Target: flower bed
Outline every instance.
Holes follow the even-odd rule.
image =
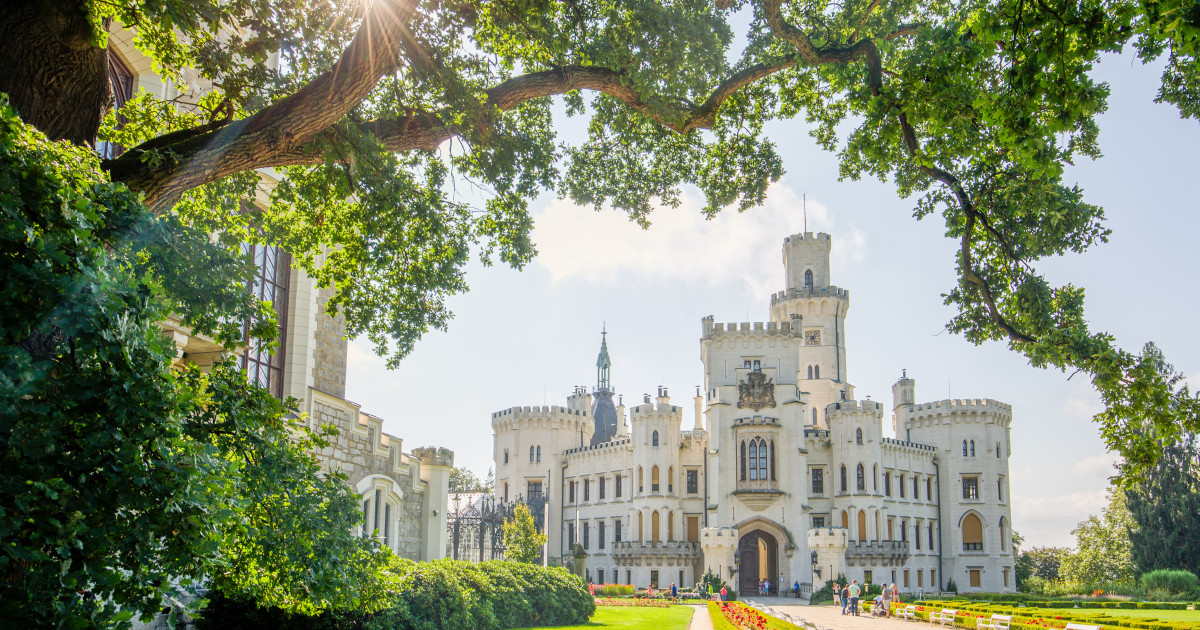
[[[718,605],[723,617],[735,628],[742,630],[765,630],[767,626],[767,618],[756,610],[735,602],[723,602]]]
[[[1200,630],[1200,622],[1164,621],[1152,618],[1141,618],[1114,616],[1101,612],[1078,612],[1061,608],[1016,607],[1009,605],[994,605],[981,602],[976,603],[963,601],[926,601],[916,606],[917,619],[927,620],[930,611],[939,611],[946,608],[959,610],[954,622],[956,626],[971,629],[975,628],[979,618],[989,618],[993,614],[1012,615],[1011,630],[1058,630],[1073,622],[1100,626],[1105,630]],[[892,609],[906,606],[902,603],[893,603]]]
[[[594,603],[598,606],[631,607],[646,607],[667,608],[673,603],[670,599],[656,599],[637,597],[631,598],[596,598]]]

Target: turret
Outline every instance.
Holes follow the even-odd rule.
[[[700,387],[697,385],[694,400],[694,430],[704,430],[703,411],[703,398],[700,391]]]
[[[830,273],[829,260],[831,245],[830,235],[826,233],[806,233],[786,236],[783,247],[783,260],[786,272],[786,289],[811,293],[813,289],[830,286]]]
[[[613,391],[610,385],[610,379],[611,359],[608,352],[606,340],[606,330],[602,330],[602,341],[596,364],[597,368],[597,383],[594,393],[594,403],[591,410],[595,423],[594,433],[589,444],[594,445],[607,442],[617,436],[619,428],[617,411],[613,402]]]
[[[915,402],[915,380],[907,377],[906,370],[902,370],[902,377],[892,386],[893,396],[893,430],[898,438],[906,437],[900,430],[903,423],[901,417],[907,412],[911,412]]]

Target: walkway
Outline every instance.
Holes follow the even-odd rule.
[[[706,603],[694,607],[692,619],[689,626],[689,630],[713,630],[712,622],[708,612]]]
[[[841,608],[828,603],[814,606],[798,605],[795,599],[774,597],[750,597],[746,601],[753,601],[762,606],[806,620],[821,628],[833,630],[902,630],[908,622],[892,618],[873,617],[865,612],[857,616],[849,615],[841,616]],[[693,628],[697,627],[693,618]]]

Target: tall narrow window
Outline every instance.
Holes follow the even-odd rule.
[[[805,270],[805,288],[811,292],[813,285],[813,275],[811,270]]]
[[[997,458],[1001,458],[1001,443],[997,441],[995,450],[996,456]]]
[[[1002,516],[999,523],[999,542],[1001,551],[1007,550],[1007,534],[1006,519]]]
[[[819,468],[814,468],[812,471],[812,494],[816,495],[820,495],[824,494],[823,483],[823,469]]]
[[[535,447],[531,445],[530,447],[529,456],[529,462],[534,464],[535,460]]]
[[[508,464],[509,462],[509,453],[508,449],[505,449],[504,452],[504,461],[503,459],[504,464]]]
[[[586,502],[590,500],[590,479],[585,479],[583,482],[583,500]]]
[[[694,494],[698,492],[698,470],[686,470],[687,488],[687,492],[690,494]]]
[[[979,498],[978,487],[978,478],[974,477],[965,477],[962,479],[963,491],[963,499],[967,499],[974,500]]]
[[[746,480],[747,460],[747,449],[745,441],[743,440],[740,446],[740,480],[744,481]]]
[[[847,492],[847,473],[846,466],[843,464],[840,469],[840,491],[843,493]]]
[[[856,445],[863,445],[863,436],[861,428],[856,428]]]
[[[614,477],[615,485],[615,497],[619,499],[622,495],[622,475],[619,474]]]
[[[673,479],[674,475],[673,466],[668,468],[667,481],[667,492],[669,493],[673,492]]]
[[[658,431],[654,430],[652,434],[652,446],[656,446],[655,447],[659,446],[659,435]]]
[[[576,494],[575,491],[576,483],[572,481],[568,487],[569,491],[569,495],[568,502],[570,503],[574,503]]]
[[[932,501],[931,484],[931,478],[926,477],[925,483],[926,489],[926,501]]]
[[[970,456],[973,457],[976,455],[975,448],[975,444],[974,440],[970,440]]]
[[[877,493],[879,489],[878,486],[879,481],[878,474],[878,464],[873,464],[873,491]]]
[[[919,479],[917,475],[914,475],[913,480],[913,496],[914,500],[919,499]]]
[[[620,519],[614,519],[614,527],[613,525],[614,533],[614,542],[620,542],[622,539],[622,534],[621,523]],[[616,574],[614,570],[614,575]]]
[[[884,484],[885,496],[891,497],[891,472],[884,472]]]
[[[808,379],[813,379],[813,367],[814,366],[811,365],[807,366],[807,371]]]
[[[660,480],[659,469],[657,465],[652,467],[651,480],[651,492],[658,492],[660,487]]]
[[[813,369],[814,371],[814,378],[816,379],[820,379],[820,367],[819,365],[815,365]]]
[[[660,515],[658,511],[653,511],[651,515],[651,542],[660,542]]]
[[[383,524],[382,530],[383,546],[388,547],[389,543],[390,515],[390,504],[385,503],[384,507]]]
[[[759,445],[759,480],[767,480],[767,455],[768,455],[765,441],[759,437],[758,441]]]
[[[962,446],[962,454],[965,458],[968,454],[968,448],[967,441],[963,439]]]
[[[865,491],[865,475],[864,466],[860,463],[857,467],[857,473],[856,471],[857,480],[856,489],[859,491]]]
[[[249,380],[266,389],[277,398],[283,398],[284,353],[286,346],[288,292],[290,277],[289,256],[274,246],[253,244],[242,244],[243,253],[252,257],[256,272],[249,288],[254,298],[272,305],[279,327],[278,344],[273,352],[264,341],[249,339],[249,332],[255,322],[247,321],[244,328],[248,344],[246,352],[242,359],[242,366]]]
[[[770,478],[773,482],[776,478],[775,467],[775,453],[774,442],[772,439],[770,442]]]
[[[605,481],[606,481],[605,477],[599,477],[599,489],[598,487],[599,494],[599,499],[604,501],[605,497]]]
[[[606,525],[605,521],[601,520],[598,525],[598,549],[605,549],[605,539],[606,531],[605,533]]]
[[[537,445],[536,454],[536,460],[537,462],[541,462],[541,447]]]
[[[639,466],[637,474],[638,474],[638,492],[639,494],[644,492],[644,485],[643,468]]]
[[[983,543],[982,524],[979,518],[974,514],[968,514],[964,517],[962,526],[963,544],[964,551],[979,551],[983,550]]]
[[[818,418],[817,409],[814,407],[812,410],[812,423],[815,427],[817,424]]]
[[[132,98],[135,79],[134,74],[115,52],[110,49],[107,55],[108,78],[114,95],[114,109],[117,114],[118,126],[123,125],[126,121],[125,117],[119,112],[125,103]],[[124,147],[111,142],[101,141],[95,146],[102,159],[113,159],[117,157],[124,151]]]

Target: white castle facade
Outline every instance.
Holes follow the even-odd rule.
[[[883,436],[884,405],[856,399],[848,379],[845,324],[850,294],[829,283],[830,235],[806,233],[786,237],[783,250],[787,289],[772,296],[768,322],[722,324],[703,318],[701,345],[704,385],[695,392],[690,429],[664,386],[628,411],[609,385],[611,363],[605,338],[602,342],[595,390],[577,388],[564,406],[511,408],[492,414],[497,498],[507,501],[544,494],[549,497],[549,556],[568,559],[575,543],[583,547],[587,577],[596,583],[630,583],[641,587],[695,584],[707,569],[749,594],[765,579],[773,585],[818,584],[842,574],[861,583],[897,583],[905,593],[940,591],[952,581],[959,591],[1015,592],[1008,479],[1011,406],[989,399],[916,402],[914,380],[904,375],[893,385],[892,438]]]

